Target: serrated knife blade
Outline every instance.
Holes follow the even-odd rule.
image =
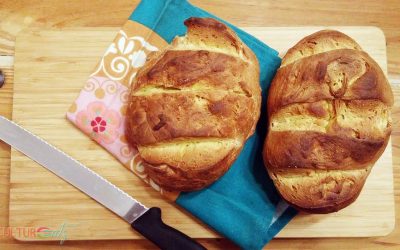
[[[186,235],[163,223],[161,219],[161,209],[154,207],[149,209],[107,180],[95,172],[54,146],[15,123],[0,115],[0,139],[63,179],[91,197],[128,222],[137,231],[157,245],[162,249],[206,249]]]

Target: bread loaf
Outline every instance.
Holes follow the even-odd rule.
[[[165,189],[184,191],[199,189],[213,182],[226,172],[238,155],[247,138],[253,133],[260,113],[261,93],[259,85],[259,66],[255,55],[238,37],[232,30],[222,23],[210,18],[190,18],[184,22],[188,29],[186,36],[175,38],[171,45],[161,52],[152,56],[138,73],[131,87],[131,93],[127,113],[127,136],[129,143],[137,148],[144,162],[145,171],[154,181]]]
[[[264,161],[270,176],[282,197],[290,204],[304,211],[314,213],[327,213],[337,211],[351,204],[358,196],[372,167],[383,152],[388,142],[391,131],[390,109],[393,104],[393,95],[389,84],[383,72],[374,60],[351,38],[340,32],[331,30],[323,30],[306,37],[289,50],[282,60],[282,64],[273,80],[268,97],[268,111],[269,129],[263,151]]]

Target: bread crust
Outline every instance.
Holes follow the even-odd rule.
[[[273,181],[282,197],[290,204],[303,211],[313,213],[328,213],[340,210],[353,202],[358,196],[373,165],[381,155],[388,143],[391,131],[391,122],[390,111],[393,104],[393,93],[383,72],[375,61],[352,39],[339,31],[323,30],[306,37],[289,50],[283,59],[282,64],[271,84],[268,99],[268,111],[269,129],[263,151],[264,162]]]
[[[200,189],[212,183],[227,171],[240,152],[247,138],[253,134],[260,114],[261,94],[259,83],[259,65],[254,53],[243,43],[233,31],[224,24],[211,18],[190,18],[184,22],[188,29],[185,37],[178,37],[164,50],[151,56],[138,73],[132,85],[127,114],[126,133],[129,143],[138,148],[139,153],[144,162],[145,170],[152,180],[165,189],[181,191],[188,191]]]

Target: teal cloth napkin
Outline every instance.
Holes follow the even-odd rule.
[[[277,52],[245,32],[205,11],[194,6],[185,0],[142,0],[130,17],[131,20],[138,22],[151,29],[167,41],[171,42],[175,36],[186,34],[186,28],[183,23],[185,19],[193,16],[198,17],[212,17],[222,21],[231,27],[239,36],[253,51],[257,56],[260,66],[260,82],[263,98],[261,118],[254,135],[248,139],[240,155],[228,172],[216,182],[210,186],[200,191],[181,193],[175,202],[223,235],[230,239],[244,249],[260,249],[270,240],[296,215],[297,211],[286,204],[279,196],[263,165],[262,154],[262,148],[266,133],[267,124],[266,105],[267,89],[275,73],[281,62]]]

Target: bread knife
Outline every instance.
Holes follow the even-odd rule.
[[[173,250],[200,250],[207,249],[183,233],[163,223],[161,216],[161,209],[157,207],[147,208],[139,202],[95,172],[85,166],[73,158],[37,136],[15,123],[0,115],[0,139],[55,174],[74,186],[121,217],[131,225],[131,227],[162,249]]]

